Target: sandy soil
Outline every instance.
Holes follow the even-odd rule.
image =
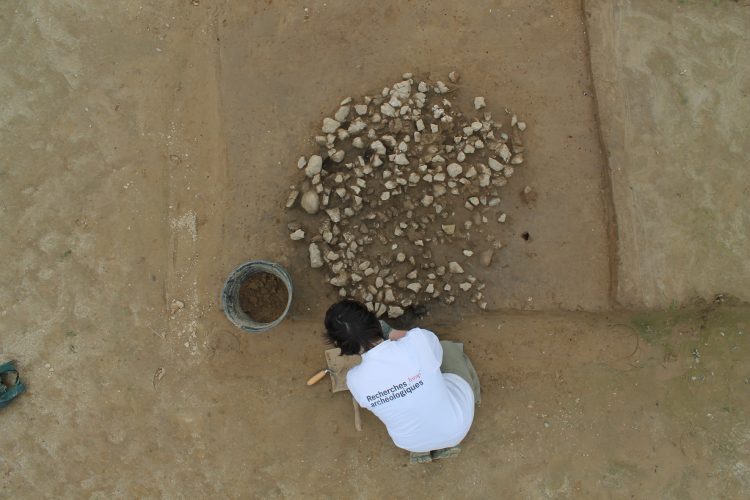
[[[609,216],[579,2],[487,2],[471,8],[441,1],[411,7],[395,1],[353,5],[339,0],[306,7],[288,2],[218,3],[203,1],[76,3],[9,2],[0,14],[1,91],[6,105],[0,109],[0,256],[0,358],[17,358],[30,391],[2,412],[6,431],[0,437],[0,497],[124,498],[448,497],[563,498],[737,498],[750,487],[747,370],[749,319],[747,309],[727,305],[644,313],[612,312]],[[371,415],[363,414],[363,432],[354,431],[350,400],[321,384],[309,389],[303,382],[324,365],[320,315],[332,298],[290,243],[280,213],[296,160],[321,118],[345,94],[359,95],[407,71],[441,74],[455,68],[490,101],[525,111],[531,167],[517,185],[533,184],[540,197],[533,210],[509,199],[506,263],[494,276],[495,312],[435,308],[422,322],[445,338],[464,340],[483,382],[483,404],[459,459],[413,468]],[[233,328],[218,307],[222,281],[235,265],[251,258],[270,258],[286,264],[295,278],[295,299],[289,319],[271,333],[248,335]],[[527,244],[517,235],[525,229],[537,236]]]
[[[750,105],[750,42],[747,35],[750,24],[750,1],[711,2],[654,2],[647,0],[586,2],[586,17],[590,31],[592,68],[596,83],[604,143],[608,153],[618,231],[616,301],[627,307],[665,307],[697,296],[708,298],[721,291],[750,302],[750,246],[746,230],[750,223],[750,175],[744,167],[750,154],[750,141],[735,132],[749,127],[750,121],[736,109]]]

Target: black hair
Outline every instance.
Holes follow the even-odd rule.
[[[326,338],[328,342],[341,349],[341,355],[354,355],[370,349],[383,337],[381,325],[375,314],[371,312],[360,302],[353,300],[343,300],[329,307],[325,317]]]

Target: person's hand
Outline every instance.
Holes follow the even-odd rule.
[[[393,341],[397,341],[405,336],[407,332],[402,330],[392,330],[389,336],[389,340]]]

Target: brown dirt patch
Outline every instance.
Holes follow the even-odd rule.
[[[271,323],[282,315],[288,302],[288,292],[286,286],[277,276],[267,273],[256,273],[249,277],[241,286],[239,294],[240,305],[243,311],[253,320],[264,323]]]

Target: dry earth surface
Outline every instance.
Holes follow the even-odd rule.
[[[0,357],[17,359],[30,390],[2,412],[5,431],[0,438],[0,498],[390,497],[623,498],[738,498],[750,488],[749,368],[750,322],[746,308],[723,304],[645,313],[613,312],[615,264],[605,159],[600,147],[583,15],[580,2],[478,2],[474,4],[330,1],[306,6],[290,2],[185,2],[6,2],[0,14],[0,93],[5,104],[0,111],[0,252],[6,263],[0,270]],[[511,218],[499,238],[508,243],[486,278],[490,309],[435,307],[421,323],[444,338],[464,341],[483,382],[483,400],[474,426],[458,459],[412,468],[373,416],[364,413],[363,432],[353,430],[349,398],[303,382],[324,364],[320,317],[335,294],[294,247],[283,219],[284,198],[297,173],[296,160],[323,118],[346,95],[362,95],[409,71],[443,78],[453,68],[461,72],[466,97],[483,94],[492,106],[512,108],[527,120],[528,165],[513,178],[519,191],[503,200]],[[295,278],[295,299],[289,319],[271,333],[248,335],[230,326],[219,307],[221,282],[235,265],[257,257],[286,264]],[[526,206],[516,194],[527,184],[539,194],[534,206]],[[712,22],[731,22],[731,10],[717,10]]]
[[[750,1],[669,1],[629,0],[625,1],[585,1],[585,16],[590,32],[592,67],[600,110],[601,128],[610,168],[618,232],[615,292],[619,303],[628,307],[666,307],[699,296],[707,298],[718,292],[730,293],[746,301],[750,300],[750,242],[747,229],[750,225],[750,141],[742,131],[750,127],[747,113],[737,112],[750,106]]]

